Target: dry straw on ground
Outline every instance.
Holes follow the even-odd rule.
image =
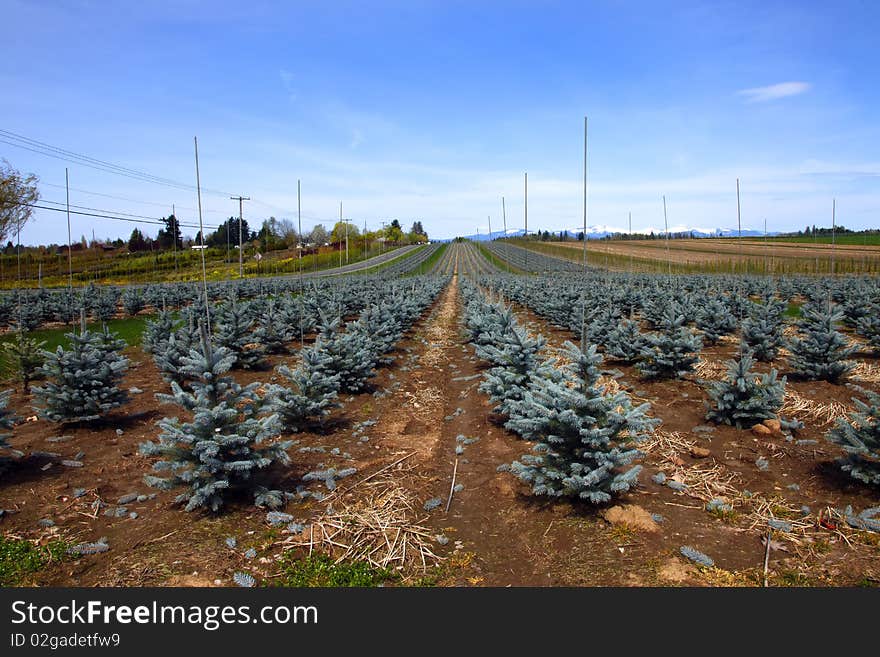
[[[838,401],[821,402],[804,397],[795,391],[789,388],[786,392],[783,404],[780,410],[780,414],[785,417],[793,417],[803,420],[818,423],[822,425],[828,425],[834,423],[837,419],[846,417],[850,409]]]
[[[324,514],[314,519],[303,532],[289,536],[282,543],[283,547],[308,549],[310,554],[316,550],[329,555],[338,563],[348,560],[363,560],[378,568],[392,568],[406,573],[426,570],[443,559],[433,552],[434,533],[422,524],[427,519],[416,515],[417,504],[411,493],[399,484],[400,470],[383,475],[363,484],[367,492],[352,502],[337,497]]]
[[[715,361],[708,361],[702,358],[694,365],[694,371],[698,378],[703,379],[718,379],[722,378],[726,372],[726,368],[723,363]]]

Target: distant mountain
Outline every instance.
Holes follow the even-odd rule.
[[[736,229],[726,229],[720,228],[710,229],[680,225],[670,227],[670,235],[681,235],[692,234],[696,238],[725,237],[737,237],[739,233]],[[627,234],[627,229],[605,225],[590,225],[587,232],[588,239],[601,239],[614,234]],[[487,241],[491,239],[498,239],[505,236],[504,231],[494,231],[490,234],[484,233],[462,236],[466,239],[477,241]],[[633,231],[633,235],[650,235],[653,231],[654,235],[665,235],[665,230],[652,227],[637,229]],[[741,233],[743,237],[760,237],[764,235],[763,231],[743,229]],[[524,229],[507,229],[506,237],[519,237],[525,234]],[[582,227],[566,229],[570,239],[575,239],[583,231]],[[547,229],[558,236],[563,229]],[[778,235],[778,232],[768,232],[767,235]],[[534,234],[535,230],[529,233]]]

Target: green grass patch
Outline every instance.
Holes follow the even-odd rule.
[[[414,256],[424,249],[429,247],[426,245],[422,245],[410,251],[374,266],[356,271],[350,272],[352,275],[375,274],[403,260]],[[421,266],[415,271],[409,273],[419,273]]]
[[[0,586],[15,586],[27,583],[28,576],[42,569],[51,563],[58,563],[67,557],[68,544],[61,540],[52,540],[45,546],[38,546],[27,540],[11,538],[0,536]]]
[[[355,561],[336,563],[328,555],[316,554],[299,559],[291,552],[286,552],[279,561],[281,572],[274,585],[285,587],[374,587],[397,578],[390,570],[377,568],[365,561]]]
[[[833,241],[831,235],[823,235],[815,237],[809,236],[771,236],[766,239],[771,242],[814,244],[830,244],[834,243],[842,245],[862,245],[875,246],[880,245],[880,233],[873,233],[871,234],[840,234],[836,235]],[[753,239],[764,239],[762,238],[750,238]]]
[[[796,319],[802,317],[801,308],[801,304],[796,303],[792,302],[793,303],[789,303],[784,313],[786,317],[794,318]]]
[[[448,247],[448,243],[444,243],[424,262],[420,268],[425,272],[429,272],[440,259],[443,255]]]
[[[480,243],[476,243],[478,249],[482,255],[498,269],[501,271],[506,271],[512,273],[523,273],[522,270],[515,267],[492,252]]]
[[[109,329],[126,342],[129,347],[140,346],[146,323],[154,316],[139,316],[137,317],[112,320],[107,323]],[[54,328],[40,329],[26,333],[26,337],[45,342],[43,349],[50,351],[54,351],[60,346],[66,349],[70,346],[70,341],[66,335],[72,331],[73,327]],[[6,376],[11,374],[11,368],[4,354],[0,351],[0,376]],[[14,341],[17,337],[13,331],[0,336],[0,344]],[[100,322],[87,323],[88,330],[101,331],[102,327]]]

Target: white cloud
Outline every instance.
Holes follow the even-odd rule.
[[[740,90],[736,93],[745,98],[747,103],[756,103],[773,101],[783,98],[798,95],[807,92],[811,87],[810,83],[797,81],[789,81],[766,86]]]

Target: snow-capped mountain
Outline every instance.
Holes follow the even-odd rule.
[[[696,238],[723,237],[736,237],[739,233],[737,229],[717,228],[712,229],[678,224],[670,227],[670,235],[692,234]],[[616,234],[626,234],[628,230],[620,227],[603,224],[589,225],[587,232],[588,239],[601,239]],[[491,233],[482,233],[463,236],[467,239],[478,241],[485,241],[502,238],[506,234],[502,229]],[[582,227],[573,227],[566,229],[540,229],[540,233],[547,230],[558,235],[564,230],[568,233],[569,239],[575,239],[583,231]],[[637,228],[632,231],[634,235],[662,235],[666,234],[663,228],[648,227],[641,229]],[[763,231],[743,229],[741,233],[743,237],[749,237],[764,236]],[[516,229],[509,228],[506,233],[507,237],[516,237],[523,236],[525,232],[522,228]],[[779,233],[769,231],[768,235],[774,235]],[[529,230],[531,235],[537,231]]]

